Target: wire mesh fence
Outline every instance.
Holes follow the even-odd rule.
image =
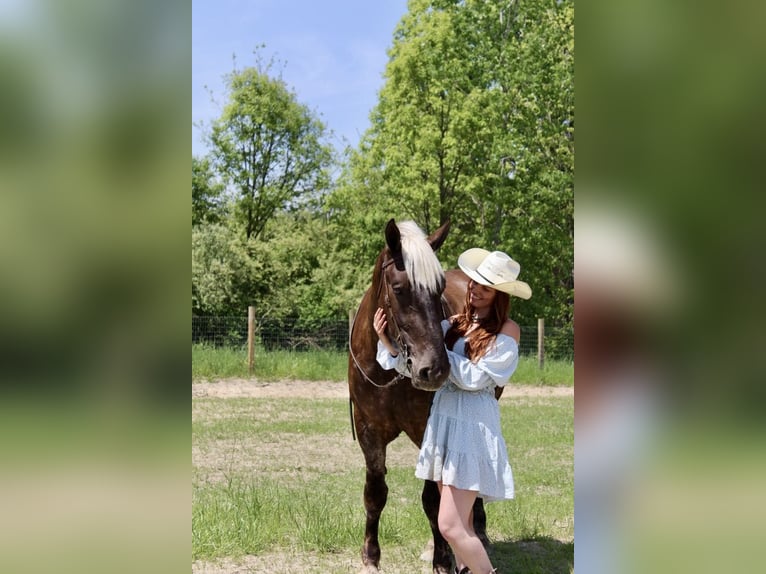
[[[348,347],[349,321],[347,317],[310,323],[294,318],[256,318],[254,330],[255,344],[266,350],[280,350],[303,351],[318,350],[347,351]],[[241,316],[192,316],[192,344],[204,344],[220,347],[243,347],[247,345],[248,337],[248,318],[246,313]],[[574,355],[574,337],[572,328],[544,325],[544,347],[545,357],[553,359],[572,360]],[[538,325],[533,326],[521,326],[520,355],[534,355],[538,353]]]

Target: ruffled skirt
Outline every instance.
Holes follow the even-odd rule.
[[[418,478],[438,481],[457,488],[476,491],[486,502],[514,498],[514,487],[512,472],[508,459],[506,446],[500,427],[499,408],[492,389],[476,392],[463,391],[448,382],[435,395],[420,452],[415,474]]]

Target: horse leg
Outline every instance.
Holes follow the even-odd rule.
[[[387,501],[388,489],[385,479],[386,469],[385,463],[387,443],[378,437],[371,437],[375,432],[366,432],[359,437],[359,442],[362,447],[366,464],[366,478],[364,490],[364,502],[366,513],[365,538],[362,550],[362,559],[365,567],[362,572],[372,574],[378,572],[381,553],[378,538],[380,516]]]
[[[489,548],[490,542],[486,532],[486,515],[483,503],[483,498],[477,497],[473,506],[473,522],[474,530],[477,536],[481,541],[485,548]]]
[[[439,530],[438,521],[438,516],[440,500],[440,495],[436,482],[425,479],[421,498],[424,511],[429,521],[433,537],[433,552],[432,565],[434,574],[449,574],[451,566],[451,555],[449,546]]]

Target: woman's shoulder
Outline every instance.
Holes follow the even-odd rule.
[[[512,338],[518,343],[520,339],[520,328],[518,324],[514,321],[508,318],[501,328],[500,333],[508,336]]]

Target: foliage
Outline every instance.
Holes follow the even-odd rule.
[[[192,313],[197,314],[229,314],[235,310],[241,313],[265,288],[261,280],[263,265],[262,259],[252,257],[252,253],[245,239],[233,227],[223,224],[205,224],[192,227]]]
[[[473,246],[505,250],[521,262],[523,277],[532,285],[534,296],[530,302],[514,301],[514,317],[531,324],[538,315],[563,324],[571,323],[573,255],[573,153],[574,139],[573,56],[573,6],[570,2],[555,3],[539,0],[502,7],[490,0],[442,1],[413,0],[396,31],[380,99],[371,116],[372,124],[357,150],[351,152],[342,179],[328,202],[328,212],[352,239],[349,247],[357,258],[371,258],[374,250],[362,238],[373,237],[390,215],[415,219],[428,232],[449,218],[453,224],[450,238],[442,249],[441,259],[453,267],[459,252]]]
[[[494,116],[502,127],[497,138],[497,149],[515,162],[515,178],[502,177],[493,199],[495,210],[493,228],[498,237],[503,237],[516,257],[521,261],[536,293],[532,306],[537,316],[562,318],[571,325],[573,296],[574,219],[574,99],[573,68],[574,64],[573,5],[567,1],[556,8],[545,2],[536,2],[521,8],[516,3],[506,12],[500,33],[505,40],[499,44],[498,89]]]
[[[195,315],[242,315],[251,304],[256,307],[258,316],[266,319],[283,318],[298,318],[303,326],[315,326],[328,318],[347,317],[348,310],[356,305],[356,291],[349,288],[358,272],[358,266],[345,265],[337,260],[336,251],[338,238],[328,235],[321,218],[309,212],[280,213],[266,224],[260,238],[248,239],[241,234],[235,221],[225,224],[201,224],[192,228],[192,309]]]
[[[356,306],[370,282],[373,262],[384,244],[383,231],[387,219],[413,219],[429,234],[448,218],[452,223],[450,235],[438,254],[446,267],[455,267],[458,254],[469,247],[505,250],[522,264],[522,279],[530,283],[534,296],[528,301],[513,299],[511,315],[521,324],[531,325],[541,316],[549,324],[571,329],[573,308],[574,14],[572,1],[532,0],[499,4],[492,0],[413,0],[395,32],[379,100],[370,116],[371,123],[356,149],[346,149],[337,180],[330,182],[328,173],[334,159],[324,140],[325,128],[280,80],[252,67],[227,76],[228,103],[208,136],[213,150],[208,164],[193,161],[196,228],[193,238],[193,263],[193,310],[206,314],[241,314],[250,303],[271,320],[296,319],[303,325],[315,325],[328,318],[343,317]],[[214,181],[225,181],[234,195],[231,210],[221,202]]]
[[[211,223],[220,223],[225,216],[225,206],[222,195],[224,188],[223,184],[217,180],[214,172],[211,167],[210,158],[200,158],[192,157],[192,226],[206,222]]]
[[[256,238],[262,233],[267,223],[280,211],[320,199],[329,182],[328,170],[333,159],[330,145],[325,142],[325,127],[306,106],[299,103],[281,79],[271,77],[255,68],[249,67],[232,73],[225,78],[230,99],[220,118],[214,122],[209,138],[216,168],[237,191],[236,215],[245,232],[246,239]]]

